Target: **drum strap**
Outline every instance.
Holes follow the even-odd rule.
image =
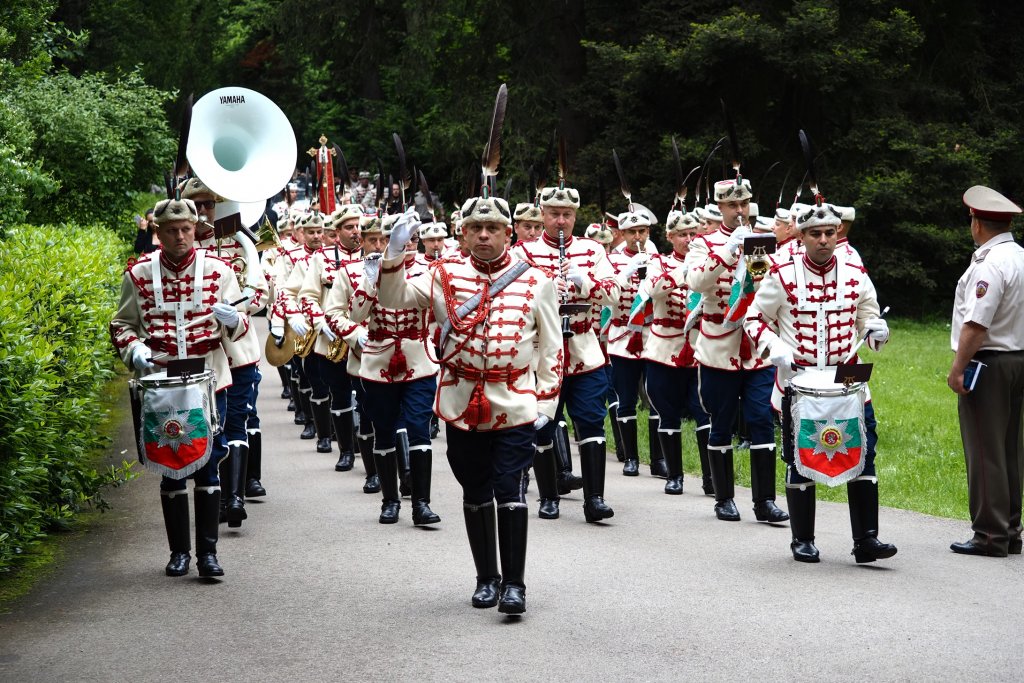
[[[827,297],[827,290],[823,288],[821,295],[822,301],[809,302],[809,292],[806,285],[806,271],[802,259],[796,259],[794,263],[794,276],[796,288],[797,308],[800,312],[810,312],[814,314],[816,347],[816,366],[820,368],[828,367],[828,313],[841,311],[844,307],[842,287],[846,280],[843,276],[844,262],[840,259],[836,259],[836,265],[833,271],[835,279],[835,292],[830,301],[823,300]]]
[[[161,264],[159,256],[152,258],[152,277],[154,293],[154,301],[157,309],[163,311],[173,311],[175,315],[175,327],[176,343],[179,360],[187,357],[186,329],[185,312],[201,310],[204,279],[205,249],[196,249],[193,291],[193,300],[189,302],[182,299],[177,301],[169,302],[164,301]]]

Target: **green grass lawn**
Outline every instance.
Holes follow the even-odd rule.
[[[881,504],[946,517],[968,519],[966,475],[956,410],[956,396],[947,388],[945,380],[951,359],[948,324],[911,322],[892,320],[890,341],[879,354],[862,347],[861,359],[875,364],[870,384],[878,425],[877,469]],[[684,425],[684,467],[687,474],[687,490],[692,491],[699,486],[699,463],[691,422]],[[750,486],[749,459],[746,451],[736,451],[736,481],[743,486]],[[818,486],[819,500],[846,501],[846,488]],[[641,409],[638,432],[642,459],[647,460],[646,412]],[[781,494],[784,468],[780,460],[778,467],[778,485]],[[609,476],[618,475],[616,468],[609,466]],[[606,423],[606,430],[611,441],[610,423]]]

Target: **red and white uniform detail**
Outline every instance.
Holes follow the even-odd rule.
[[[731,254],[725,245],[733,231],[721,225],[718,230],[691,241],[687,261],[686,283],[691,290],[700,293],[703,298],[703,312],[695,349],[696,360],[702,365],[723,370],[753,370],[768,367],[767,361],[752,353],[750,342],[741,326],[730,328],[725,325],[725,317],[729,309],[729,303],[737,262],[742,258]],[[760,283],[755,281],[755,290]]]
[[[357,285],[363,278],[363,259],[343,263],[340,270],[336,271],[332,286],[327,292],[322,307],[325,318],[332,331],[346,342],[349,347],[346,370],[349,375],[359,377],[362,351],[359,345],[359,338],[367,334],[366,325],[351,320],[351,304]]]
[[[618,299],[611,307],[611,317],[607,337],[607,355],[636,360],[641,358],[643,347],[647,342],[650,335],[650,320],[646,318],[639,339],[634,336],[634,332],[627,327],[633,302],[639,291],[641,286],[649,293],[649,280],[641,281],[638,271],[625,278],[622,272],[628,265],[630,261],[638,252],[623,249],[608,254],[608,259],[613,268],[619,289]]]
[[[324,323],[324,306],[328,293],[333,287],[343,268],[347,265],[357,261],[362,262],[361,252],[359,248],[349,251],[340,246],[324,247],[310,255],[307,261],[306,270],[302,283],[297,294],[298,305],[305,319],[310,322],[312,329],[320,330]],[[312,352],[322,355],[327,355],[330,343],[325,334],[318,334]]]
[[[827,264],[819,267],[803,255],[796,260],[774,267],[765,276],[750,308],[744,325],[759,354],[767,354],[772,344],[780,339],[793,350],[794,361],[797,365],[824,368],[838,365],[843,362],[864,332],[866,321],[879,317],[879,307],[874,286],[863,267],[849,264],[833,256]],[[781,407],[782,387],[777,377],[771,403],[778,411]],[[876,351],[883,345],[869,336],[866,344]]]
[[[364,380],[385,383],[406,382],[437,374],[438,366],[428,353],[429,329],[428,312],[419,306],[411,305],[388,306],[378,300],[378,283],[370,283],[364,275],[360,280],[351,298],[350,317],[354,323],[365,323],[367,340],[361,356],[359,375]],[[416,258],[417,254],[407,253],[401,258],[381,265],[380,278],[389,270],[393,274],[400,271],[408,280],[427,279],[428,268],[425,261]]]
[[[554,418],[563,369],[563,347],[554,281],[548,273],[531,266],[492,298],[484,296],[479,306],[462,320],[455,320],[441,350],[441,367],[434,410],[440,418],[460,429],[486,431],[509,428],[533,423],[541,413]],[[403,308],[429,308],[438,321],[448,320],[461,305],[476,294],[484,291],[519,261],[507,253],[489,264],[471,257],[465,260],[443,262],[432,268],[426,277],[406,277],[407,264],[398,260],[386,261],[382,269],[379,296],[383,304]]]
[[[289,240],[282,243],[285,249],[278,249],[269,272],[269,276],[272,283],[271,288],[272,297],[270,307],[268,311],[268,319],[271,329],[285,327],[287,316],[285,310],[286,297],[283,296],[283,292],[297,261],[303,258],[306,252],[302,245],[297,245]]]
[[[239,324],[233,331],[223,327],[213,314],[213,305],[219,302],[237,300],[241,295],[234,272],[227,262],[201,249],[193,250],[179,265],[173,266],[164,258],[160,250],[145,255],[128,266],[124,272],[118,309],[110,324],[111,339],[123,362],[130,367],[136,348],[143,344],[149,348],[158,372],[168,359],[205,358],[207,368],[216,372],[217,391],[231,386],[231,375],[223,343],[227,339],[236,341],[248,335],[250,327],[248,316],[239,314]]]
[[[686,271],[685,258],[674,251],[669,254],[655,257],[648,266],[648,278],[650,282],[650,293],[654,308],[653,318],[649,336],[645,340],[642,358],[672,367],[696,367],[693,345],[696,339],[697,329],[691,329],[688,335],[683,333],[688,314],[687,305],[690,293],[685,281]]]
[[[296,258],[287,279],[279,291],[277,303],[285,319],[290,325],[294,322],[303,322],[308,326],[310,322],[303,311],[299,301],[299,294],[310,264],[310,260],[314,252],[304,245]]]
[[[597,304],[584,312],[570,315],[570,328],[574,333],[573,337],[565,341],[565,375],[581,374],[605,366],[607,361],[596,332],[600,325],[600,306],[615,306],[618,301],[620,285],[616,280],[614,271],[602,245],[594,240],[568,235],[565,239],[566,259],[577,266],[583,277],[582,291],[576,291],[572,284],[566,303],[578,303]],[[511,251],[513,257],[522,259],[552,275],[560,273],[559,244],[542,232],[539,238],[529,242],[516,244]],[[559,302],[556,289],[556,312]]]

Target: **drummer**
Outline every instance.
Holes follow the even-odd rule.
[[[239,340],[249,332],[249,320],[230,305],[242,296],[231,265],[205,250],[194,248],[197,207],[190,199],[166,199],[155,206],[156,231],[162,247],[130,264],[123,274],[119,307],[110,325],[111,338],[124,363],[144,376],[163,370],[169,359],[203,358],[206,369],[215,372],[217,409],[222,425],[226,409],[226,391],[231,382],[228,359],[221,342]],[[149,459],[146,463],[164,472],[160,487],[163,514],[171,555],[165,571],[168,576],[182,576],[189,572],[191,546],[186,476],[195,479],[196,554],[200,577],[224,576],[216,555],[221,488],[217,469],[228,450],[223,432],[216,436],[210,458],[199,468],[200,459],[184,463],[180,447],[188,433],[178,422],[179,431],[160,433],[161,445],[168,439],[174,456],[161,464]],[[193,296],[197,275],[201,275],[202,290],[210,296]]]
[[[804,250],[792,260],[776,265],[765,276],[748,311],[744,327],[761,356],[767,356],[778,369],[772,400],[773,409],[782,412],[784,387],[794,375],[794,367],[831,368],[846,361],[864,336],[870,349],[879,350],[889,337],[888,324],[880,316],[874,287],[864,267],[835,258],[841,212],[827,202],[807,208],[795,218]],[[852,553],[859,564],[892,557],[897,551],[895,546],[878,541],[878,495],[874,448],[877,437],[871,429],[866,434],[863,458],[841,474],[831,473],[835,480],[847,482],[854,545]],[[803,562],[819,562],[819,553],[814,544],[815,504],[815,481],[800,474],[795,458],[792,429],[783,428],[783,457],[787,465],[786,488],[793,540],[790,546],[795,560]],[[842,435],[842,441],[832,450],[823,427],[814,452],[824,449],[829,456],[855,446],[844,430],[831,430]],[[874,414],[866,396],[864,423]],[[807,463],[800,461],[801,468],[808,473]],[[783,425],[789,425],[787,415],[783,415]]]

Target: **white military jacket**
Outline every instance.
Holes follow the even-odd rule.
[[[444,330],[446,321],[452,319],[450,330],[441,340],[441,367],[434,410],[440,418],[460,429],[487,431],[532,424],[541,413],[553,419],[563,370],[563,347],[554,281],[546,271],[530,266],[492,298],[484,295],[490,285],[517,266],[520,260],[506,253],[488,264],[472,257],[435,264],[426,277],[405,277],[406,262],[396,259],[383,263],[379,295],[381,302],[387,306],[429,308]],[[457,308],[478,293],[483,297],[477,309],[458,318]]]
[[[691,293],[686,284],[686,257],[674,252],[654,258],[649,266],[648,275],[654,310],[650,333],[644,344],[643,359],[674,367],[695,367],[693,344],[697,334],[696,327],[684,334],[688,311],[688,303]]]
[[[333,287],[343,268],[353,262],[362,260],[359,248],[350,251],[338,246],[324,247],[310,255],[302,283],[297,294],[298,305],[306,320],[311,323],[311,328],[320,331],[324,323],[324,307],[328,293]],[[318,333],[312,352],[326,356],[328,352],[330,343],[326,335]]]
[[[231,386],[231,376],[223,342],[228,339],[236,341],[248,335],[250,324],[248,316],[240,313],[238,326],[233,331],[223,327],[213,314],[213,305],[220,302],[237,300],[241,295],[234,272],[227,262],[202,249],[194,250],[180,264],[172,265],[163,256],[162,250],[149,253],[129,265],[124,272],[118,309],[110,324],[111,339],[123,362],[130,367],[136,348],[142,344],[149,348],[158,372],[168,359],[203,357],[207,368],[216,372],[216,387],[218,391]],[[197,286],[197,274],[201,263],[201,285]]]
[[[641,280],[639,272],[632,273],[628,278],[623,275],[623,271],[637,252],[624,250],[608,253],[608,262],[612,265],[619,291],[618,299],[611,307],[611,317],[607,335],[607,355],[636,360],[641,358],[643,347],[649,339],[651,318],[646,316],[639,334],[639,351],[631,351],[629,347],[634,338],[634,330],[630,330],[628,326],[630,313],[634,300],[643,284],[645,292],[649,292],[650,265],[648,265],[647,283]],[[657,258],[656,254],[652,259]]]
[[[325,319],[331,330],[348,344],[347,365],[346,370],[349,375],[359,377],[362,351],[358,340],[367,334],[366,325],[351,320],[351,302],[357,286],[363,278],[363,259],[343,263],[340,270],[336,272],[332,286],[328,291],[322,306]]]

